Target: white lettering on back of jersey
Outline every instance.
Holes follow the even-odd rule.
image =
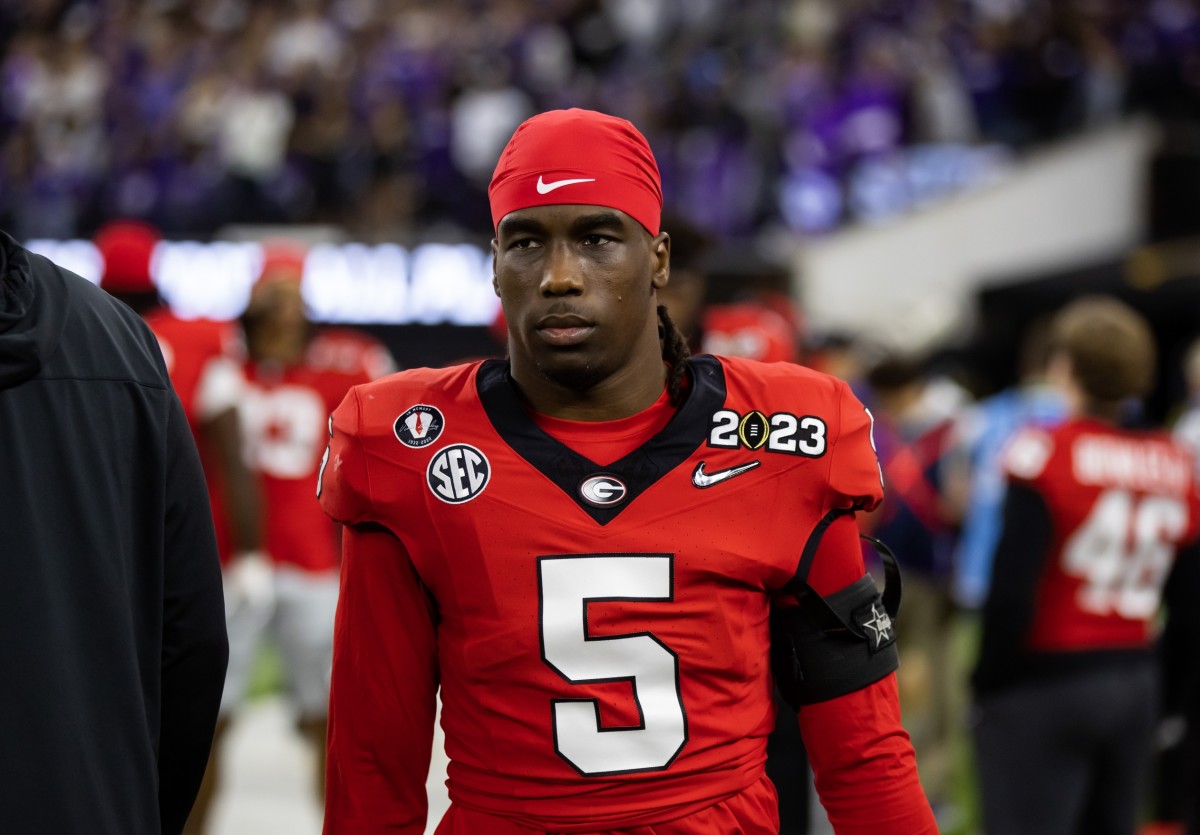
[[[1130,489],[1174,495],[1184,495],[1187,491],[1192,480],[1191,459],[1164,443],[1111,437],[1086,435],[1078,438],[1072,448],[1072,465],[1075,476],[1082,484]]]

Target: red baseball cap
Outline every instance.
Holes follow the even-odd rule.
[[[648,142],[630,121],[591,110],[570,109],[545,112],[530,118],[517,128],[501,155],[488,190],[494,227],[510,212],[534,206],[568,204],[595,205],[618,209],[632,217],[653,235],[659,233],[662,204],[661,176]]]
[[[150,225],[140,221],[130,220],[114,220],[103,225],[96,233],[93,242],[102,257],[103,263],[100,286],[109,293],[147,293],[155,290],[151,272],[151,263],[154,250],[160,239],[159,233]]]

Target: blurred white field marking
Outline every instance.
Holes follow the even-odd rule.
[[[313,795],[313,752],[296,733],[286,700],[275,695],[248,702],[231,726],[223,753],[223,779],[212,812],[208,835],[320,835],[322,810]],[[434,748],[429,780],[430,810],[427,833],[431,835],[448,805],[445,783],[446,762],[440,724],[435,733]]]

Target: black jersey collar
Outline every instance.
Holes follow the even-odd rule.
[[[485,412],[497,432],[514,451],[562,489],[581,509],[600,525],[606,525],[643,492],[684,461],[704,442],[710,429],[712,414],[724,405],[726,390],[723,369],[716,359],[707,355],[697,355],[688,360],[692,381],[685,401],[666,425],[646,443],[615,462],[601,466],[572,450],[542,430],[526,412],[511,376],[509,363],[500,359],[483,362],[476,376],[476,387]],[[584,497],[584,484],[605,477],[616,480],[624,489],[620,499],[599,506]],[[605,498],[620,492],[611,487],[602,493]]]

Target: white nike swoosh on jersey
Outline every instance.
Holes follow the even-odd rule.
[[[705,462],[700,461],[692,474],[692,483],[698,488],[707,488],[755,468],[760,465],[760,461],[754,461],[727,469],[709,473],[704,472]]]
[[[584,178],[566,179],[549,182],[550,183],[543,182],[542,176],[539,176],[536,186],[538,193],[543,195],[549,193],[554,190],[569,185],[591,182],[595,182],[595,178]]]

